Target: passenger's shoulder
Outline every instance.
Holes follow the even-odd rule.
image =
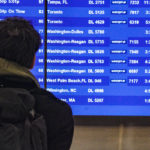
[[[38,109],[42,109],[43,111],[43,109],[47,110],[48,109],[52,111],[57,111],[57,114],[59,109],[59,112],[64,113],[70,113],[72,116],[72,111],[70,107],[66,102],[62,101],[55,96],[55,95],[50,92],[45,90],[46,89],[39,88],[35,88],[37,89],[32,89],[31,92],[31,94],[35,97]]]

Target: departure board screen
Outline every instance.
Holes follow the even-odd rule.
[[[0,19],[3,19],[8,17],[15,16],[22,17],[30,21],[38,32],[40,33],[42,41],[42,44],[39,50],[36,55],[36,61],[34,69],[30,71],[35,75],[35,76],[40,83],[40,87],[44,87],[44,48],[43,43],[44,39],[44,0],[0,0]]]
[[[46,0],[47,4],[42,0],[0,0],[0,19],[12,16],[21,16],[31,21],[35,28],[40,33],[42,40],[42,45],[36,55],[36,64],[32,72],[36,77],[42,87],[44,88],[44,81],[46,81],[47,90],[51,92],[60,99],[68,103],[71,107],[74,115],[87,115],[110,116],[150,116],[150,0]],[[48,41],[46,47],[44,47],[44,41]],[[46,73],[44,64],[47,64],[47,71]],[[47,23],[45,25],[45,15],[47,19]],[[44,35],[47,34],[47,39],[44,39]],[[48,59],[44,59],[46,55]]]
[[[47,33],[48,37],[47,42],[47,90],[52,92],[59,98],[71,105],[74,115],[114,115],[137,116],[150,116],[150,43],[150,0],[48,0],[48,6]]]

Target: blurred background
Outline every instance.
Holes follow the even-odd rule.
[[[132,118],[126,117],[108,117],[104,118],[96,117],[91,118],[89,117],[77,117],[79,118],[75,118],[75,129],[73,143],[71,149],[72,150],[143,150],[149,150],[150,148],[150,122],[148,117],[130,117]]]

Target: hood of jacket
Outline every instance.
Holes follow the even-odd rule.
[[[18,64],[14,62],[6,60],[7,59],[0,58],[0,75],[11,75],[16,76],[14,75],[19,76],[29,78],[33,80],[37,87],[41,87],[40,86],[37,80],[36,79],[29,70],[29,69]]]

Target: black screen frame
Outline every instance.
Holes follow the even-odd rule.
[[[140,116],[74,116],[74,121],[76,126],[121,126],[119,125],[128,126],[149,126],[150,124],[150,117]]]

